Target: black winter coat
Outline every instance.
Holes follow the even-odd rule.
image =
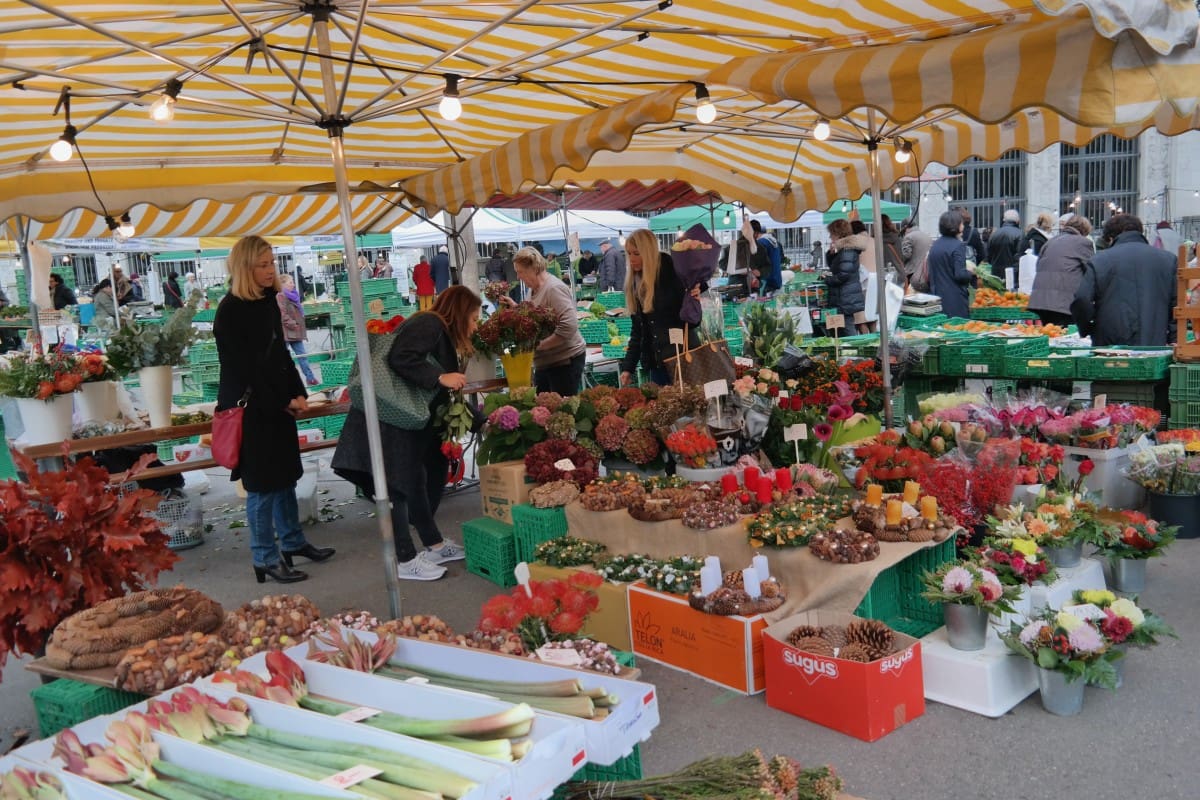
[[[968,287],[976,281],[975,276],[966,269],[966,249],[963,242],[956,237],[944,236],[935,241],[929,252],[927,259],[930,281],[930,291],[942,299],[942,313],[953,318],[969,319]]]
[[[388,365],[394,373],[420,387],[430,389],[438,386],[441,374],[459,371],[457,351],[446,327],[439,317],[428,311],[411,316],[399,329],[388,355]],[[440,438],[431,416],[431,422],[423,430],[405,430],[380,422],[386,482],[389,488],[409,496],[425,491],[425,476],[444,482],[445,459],[440,456]],[[367,440],[365,415],[360,410],[350,410],[331,464],[336,473],[373,495],[372,468]],[[446,402],[448,393],[442,388],[430,403],[433,410]],[[431,353],[442,368],[428,362]],[[434,474],[440,468],[442,475]]]
[[[664,360],[675,355],[675,346],[670,343],[669,330],[673,328],[683,328],[684,324],[680,317],[682,301],[686,291],[676,274],[671,257],[665,253],[660,253],[660,263],[655,286],[653,310],[648,312],[639,311],[631,316],[632,327],[626,355],[620,362],[620,371],[635,373],[640,363],[646,370],[665,368]],[[699,338],[695,327],[689,327],[687,348],[691,349],[699,346]]]
[[[1020,256],[1023,252],[1021,247],[1024,237],[1017,223],[1013,222],[1004,222],[999,229],[995,230],[989,239],[987,245],[987,259],[992,268],[992,274],[1004,279],[1004,269],[1017,267]]]
[[[825,280],[828,291],[827,306],[837,309],[840,314],[849,317],[865,310],[865,300],[860,279],[860,250],[847,247],[835,252],[831,250],[826,252],[826,263],[830,273]],[[852,320],[847,318],[846,322],[850,324]]]
[[[235,406],[248,388],[250,392],[243,419],[243,438],[239,466],[231,473],[231,479],[241,479],[247,492],[269,492],[292,487],[302,474],[296,422],[286,406],[295,398],[308,396],[299,374],[287,350],[275,290],[266,289],[262,298],[248,302],[228,293],[219,303],[213,325],[220,366],[217,409],[226,409]]]
[[[1176,322],[1173,314],[1177,299],[1176,257],[1172,253],[1151,247],[1140,233],[1132,230],[1120,234],[1109,248],[1095,254],[1087,266],[1071,306],[1071,311],[1082,335],[1090,335],[1094,346],[1161,346],[1176,342]]]

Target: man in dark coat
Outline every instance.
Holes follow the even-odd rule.
[[[1176,324],[1174,314],[1177,298],[1176,256],[1169,252],[1151,247],[1143,234],[1143,223],[1138,217],[1128,214],[1114,214],[1104,225],[1103,236],[1110,246],[1095,254],[1088,265],[1070,308],[1081,334],[1090,335],[1094,346],[1162,346],[1176,342]]]
[[[933,243],[927,258],[931,292],[941,298],[943,313],[950,317],[965,319],[969,317],[968,289],[976,280],[975,276],[966,269],[966,252],[964,244],[959,237],[965,225],[960,214],[954,210],[942,214],[939,219],[939,230],[941,237]]]
[[[49,285],[51,290],[53,306],[55,310],[60,310],[70,305],[77,305],[78,301],[74,293],[63,281],[60,275],[56,273],[51,273],[49,277]]]
[[[430,262],[432,274],[435,284],[435,290],[439,294],[450,286],[450,261],[447,247],[444,245],[439,248],[438,253],[432,258]]]
[[[1014,208],[1004,211],[1002,226],[989,237],[987,248],[987,256],[993,275],[1003,279],[1005,275],[1005,270],[1011,268],[1016,270],[1023,240],[1023,234],[1020,228],[1020,215]]]
[[[620,248],[614,248],[608,239],[600,243],[601,257],[598,272],[599,291],[624,291],[626,268],[624,254]]]

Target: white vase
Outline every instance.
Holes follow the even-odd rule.
[[[990,615],[989,624],[1000,633],[1008,633],[1012,623],[1025,624],[1031,612],[1032,604],[1028,586],[1021,586],[1017,598],[1010,602],[1015,612],[1011,613],[1004,612]]]
[[[20,439],[23,444],[30,445],[51,444],[72,438],[73,395],[69,394],[54,395],[46,401],[30,398],[17,398],[15,401],[20,412],[24,432]]]
[[[93,421],[104,422],[117,419],[119,415],[119,409],[117,400],[116,381],[95,381],[82,383],[76,400],[76,408],[81,422]]]
[[[142,401],[149,413],[151,427],[156,428],[169,427],[171,423],[171,412],[173,383],[172,366],[156,366],[154,367],[144,367],[139,370],[139,380],[141,388]]]

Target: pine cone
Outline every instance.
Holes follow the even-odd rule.
[[[874,534],[879,541],[886,542],[903,542],[908,540],[908,532],[903,528],[896,526],[887,526],[883,528],[875,531]]]
[[[790,643],[797,649],[814,655],[830,657],[834,657],[834,649],[825,639],[814,636],[802,637],[795,641]]]
[[[863,503],[853,510],[851,517],[857,529],[876,534],[885,527],[885,510],[880,506],[871,506]]]
[[[802,639],[817,637],[821,636],[821,628],[818,626],[804,625],[800,625],[791,632],[787,637],[787,642],[794,646],[798,646],[797,642]]]
[[[856,643],[850,643],[841,648],[838,652],[838,657],[845,660],[855,661],[864,663],[868,663],[873,660],[870,652],[866,646]]]
[[[858,644],[864,647],[870,655],[869,662],[890,654],[895,640],[894,631],[884,623],[874,620],[861,620],[850,623],[846,630],[847,645]]]
[[[838,625],[823,626],[820,630],[820,636],[828,641],[834,648],[844,647],[847,643],[846,627]]]
[[[732,589],[744,589],[744,578],[742,570],[731,570],[724,573],[723,580],[723,585]]]
[[[780,586],[776,580],[768,580],[760,582],[760,591],[763,598],[773,599],[782,595],[782,591]]]
[[[931,528],[923,525],[911,529],[908,534],[908,541],[916,543],[921,543],[933,540],[935,536],[935,531]]]

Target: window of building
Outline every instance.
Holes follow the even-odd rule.
[[[1081,148],[1064,144],[1061,149],[1060,188],[1060,213],[1074,212],[1083,215],[1097,228],[1118,208],[1131,213],[1137,213],[1137,201],[1139,144],[1136,138],[1126,140],[1106,133]]]
[[[962,175],[950,182],[951,205],[964,207],[971,212],[974,226],[980,230],[999,227],[1005,210],[1014,209],[1024,217],[1026,156],[1024,152],[1014,150],[1006,153],[994,161],[984,161],[973,157],[955,167],[953,171]]]

